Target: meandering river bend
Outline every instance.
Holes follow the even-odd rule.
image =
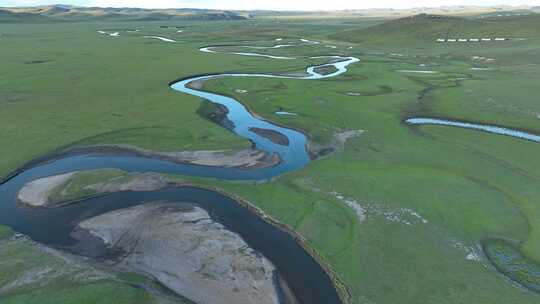
[[[17,193],[27,183],[40,178],[73,171],[104,168],[114,168],[128,171],[170,173],[192,176],[201,176],[232,180],[265,180],[305,166],[310,160],[306,147],[307,139],[305,134],[295,130],[279,126],[255,116],[243,105],[233,98],[188,87],[190,83],[225,77],[253,77],[314,80],[334,77],[346,72],[349,65],[360,60],[354,57],[327,56],[318,58],[328,58],[332,63],[308,67],[304,76],[297,77],[284,75],[231,73],[189,77],[170,84],[172,89],[225,106],[228,110],[227,119],[233,122],[235,133],[253,142],[257,150],[279,155],[281,162],[275,166],[250,170],[182,164],[139,156],[117,155],[113,153],[77,153],[64,155],[28,166],[0,184],[0,224],[7,225],[41,243],[66,248],[74,245],[75,241],[70,235],[79,221],[111,211],[157,200],[180,201],[192,202],[204,208],[221,223],[241,236],[249,245],[272,261],[301,303],[310,304],[323,304],[342,303],[328,274],[308,252],[288,233],[270,224],[225,195],[212,191],[190,187],[170,188],[152,192],[123,192],[86,200],[66,207],[47,209],[36,209],[22,208],[16,204]],[[289,145],[281,145],[250,131],[254,129],[265,129],[275,131],[287,137]],[[239,55],[265,57],[271,59],[290,59],[294,58],[252,53],[233,53]],[[336,71],[325,75],[317,73],[317,68],[333,66]],[[212,46],[200,49],[204,52],[215,52]]]

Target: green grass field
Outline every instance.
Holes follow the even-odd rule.
[[[474,131],[443,127],[409,127],[401,121],[413,115],[432,116],[487,123],[528,130],[540,135],[540,105],[537,101],[540,72],[540,39],[531,35],[527,40],[488,44],[444,45],[421,37],[395,40],[392,28],[378,26],[377,36],[359,36],[370,29],[348,22],[250,20],[229,22],[177,22],[186,28],[184,34],[158,27],[163,23],[88,23],[33,25],[2,25],[0,55],[3,59],[0,77],[0,123],[2,127],[0,165],[0,175],[4,175],[34,158],[73,144],[124,143],[157,150],[241,149],[250,143],[196,114],[202,101],[167,88],[169,81],[194,74],[233,71],[271,73],[302,71],[312,61],[305,59],[279,61],[224,54],[199,53],[198,47],[217,44],[246,44],[271,45],[276,37],[296,43],[300,37],[324,42],[318,46],[264,51],[276,55],[303,55],[340,54],[358,56],[362,60],[340,77],[317,81],[226,78],[211,80],[204,88],[233,96],[249,106],[258,115],[286,126],[304,129],[316,143],[326,143],[337,131],[366,130],[360,137],[348,141],[344,150],[315,161],[303,169],[262,184],[241,183],[183,177],[178,178],[219,188],[252,202],[276,219],[299,231],[337,273],[352,293],[352,303],[517,303],[539,303],[540,295],[511,284],[482,253],[482,241],[498,239],[512,240],[492,250],[515,253],[534,270],[540,264],[540,156],[538,143]],[[110,283],[88,283],[71,288],[72,282],[60,281],[61,288],[25,290],[9,295],[7,303],[25,303],[37,298],[58,303],[79,303],[73,297],[89,293],[95,296],[122,290],[121,299],[129,303],[142,292],[125,286],[119,289]],[[117,30],[136,27],[146,34],[156,34],[179,41],[173,44],[122,32],[119,38],[100,35],[96,30]],[[1,270],[20,260],[41,265],[41,257],[4,255]],[[518,34],[534,33],[532,17],[513,21],[510,29],[519,28]],[[346,204],[352,200],[365,211],[362,219]],[[434,70],[437,74],[402,73],[398,70]],[[276,116],[275,111],[297,112],[298,116]],[[476,56],[495,59],[491,61],[472,59]],[[470,70],[475,67],[492,69],[486,71]],[[17,278],[0,278],[3,283]]]
[[[128,280],[120,280],[111,275],[105,275],[98,270],[85,266],[81,263],[74,260],[61,258],[53,253],[42,248],[26,239],[7,239],[2,237],[2,231],[6,231],[5,226],[0,226],[0,254],[2,271],[0,275],[0,303],[110,303],[114,294],[114,303],[153,303],[154,299],[142,288],[138,288]]]

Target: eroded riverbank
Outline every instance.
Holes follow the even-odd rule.
[[[299,303],[341,303],[333,286],[344,286],[329,268],[319,266],[324,264],[318,254],[310,248],[305,240],[291,229],[278,223],[251,204],[238,198],[230,198],[217,189],[207,190],[196,188],[179,183],[175,186],[169,181],[167,187],[156,191],[127,191],[98,196],[70,205],[61,204],[59,208],[34,210],[32,219],[26,219],[26,223],[20,223],[23,232],[31,235],[38,241],[62,247],[79,254],[97,257],[108,256],[108,251],[102,246],[91,245],[88,238],[82,235],[84,242],[80,243],[73,239],[82,236],[78,233],[72,236],[68,231],[75,231],[78,223],[101,215],[136,206],[143,206],[147,202],[155,200],[163,200],[168,202],[187,201],[204,209],[214,218],[232,231],[239,234],[253,249],[260,252],[276,265],[277,270],[289,284],[294,295],[298,297]],[[126,185],[130,185],[132,180],[123,178],[124,183],[120,183],[114,176],[110,178],[117,181],[115,188],[100,188],[106,190],[127,189]],[[104,186],[99,183],[86,185],[95,189]],[[159,178],[155,175],[146,174],[145,179]],[[49,227],[46,231],[42,229],[43,224]],[[24,207],[18,211],[25,214]],[[67,219],[78,219],[75,223]],[[70,234],[60,234],[61,230]],[[51,230],[57,233],[51,235]],[[317,291],[310,290],[315,287]],[[162,180],[157,184],[163,184]],[[84,186],[79,189],[88,188]]]

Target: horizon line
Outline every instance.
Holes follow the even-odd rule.
[[[32,5],[24,5],[0,6],[0,8],[33,8],[57,6],[80,8],[125,9],[159,10],[187,9],[202,10],[212,10],[235,11],[269,11],[292,12],[341,12],[354,11],[377,10],[389,10],[402,11],[418,9],[458,8],[495,8],[500,7],[509,8],[524,8],[522,7],[530,8],[535,7],[534,5],[522,4],[513,5],[509,4],[477,5],[455,5],[433,6],[414,6],[407,8],[380,7],[366,8],[348,8],[331,10],[327,9],[318,9],[314,10],[304,9],[245,9],[223,8],[190,7],[179,7],[157,8],[152,8],[136,6],[93,6],[64,4],[60,3],[54,3],[56,4]]]

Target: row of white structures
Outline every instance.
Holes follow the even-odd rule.
[[[481,16],[478,18],[482,18],[499,17],[504,17],[521,16],[526,16],[531,14],[529,13],[518,13],[514,14],[501,14],[493,15]]]
[[[438,41],[436,42],[479,42],[498,41],[504,41],[511,40],[508,38],[471,38],[467,39],[465,38],[455,39],[451,38],[447,39],[440,38],[436,40]]]

